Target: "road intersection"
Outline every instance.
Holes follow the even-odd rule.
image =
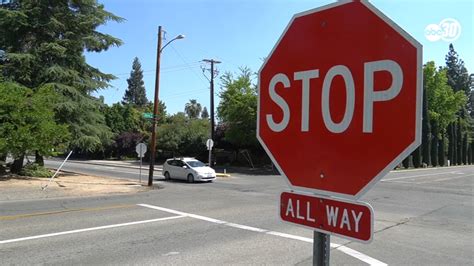
[[[232,178],[218,179],[213,183],[191,184],[180,182],[166,182],[157,175],[156,183],[162,188],[139,194],[101,197],[67,198],[32,201],[0,202],[0,253],[5,264],[78,264],[239,264],[311,264],[312,231],[281,223],[278,219],[277,200],[280,192],[287,187],[281,177],[270,175],[253,176],[234,174]],[[472,263],[473,235],[473,189],[474,167],[455,167],[414,171],[398,171],[390,174],[361,200],[371,203],[375,211],[375,231],[374,240],[369,246],[333,237],[331,260],[333,264],[370,265],[399,264],[448,264],[467,265]],[[134,172],[132,168],[95,168],[85,164],[73,164],[86,172],[107,172],[111,175],[116,175],[118,171]],[[132,173],[123,173],[130,179]]]

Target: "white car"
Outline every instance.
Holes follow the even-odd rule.
[[[216,174],[215,170],[207,166],[203,163],[193,158],[173,158],[171,159],[167,159],[163,166],[163,174],[166,180],[173,179],[179,179],[186,180],[191,183],[195,181],[211,181],[216,178]]]

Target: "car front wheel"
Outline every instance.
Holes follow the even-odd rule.
[[[165,172],[164,174],[165,180],[170,180],[170,176],[169,172]]]
[[[193,183],[194,181],[194,176],[192,174],[188,174],[187,179],[188,183]]]

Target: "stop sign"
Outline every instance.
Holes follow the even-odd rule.
[[[267,58],[259,72],[259,94],[257,126],[257,137],[281,173],[288,181],[291,188],[320,194],[354,199],[358,198],[413,151],[421,142],[422,68],[422,47],[418,42],[373,6],[365,1],[339,2],[295,15]]]

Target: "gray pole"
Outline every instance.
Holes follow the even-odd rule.
[[[158,94],[159,96],[159,84],[160,64],[160,60],[162,40],[162,27],[159,25],[158,32],[157,58],[156,67],[155,85],[154,104],[153,114],[152,131],[152,135],[150,151],[150,164],[149,171],[148,186],[153,186],[153,178],[155,158],[156,140],[156,131],[157,117],[159,101]]]
[[[222,62],[212,59],[204,59],[203,61],[211,64],[211,69],[210,90],[210,118],[211,126],[210,139],[214,140],[215,121],[214,116],[214,64],[216,63],[217,64]],[[210,154],[209,159],[209,167],[212,167],[212,157]],[[210,149],[210,153],[211,155],[211,151]]]
[[[330,256],[330,235],[314,231],[313,246],[313,266],[329,266]]]

